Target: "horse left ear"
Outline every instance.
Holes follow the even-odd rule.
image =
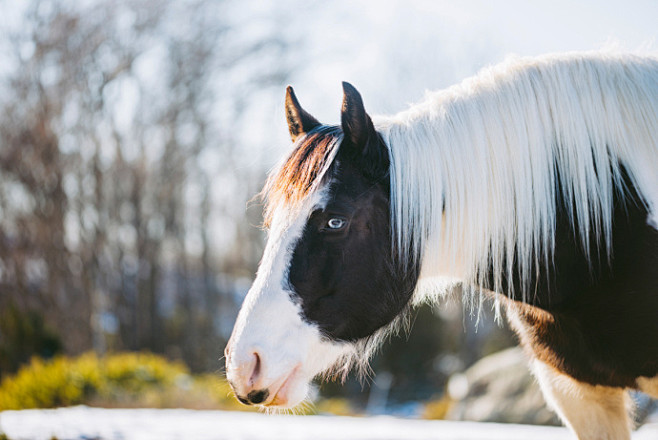
[[[358,159],[364,171],[365,171],[373,177],[377,177],[382,173],[387,172],[389,164],[388,153],[372,123],[370,116],[366,113],[360,93],[350,83],[342,82],[344,94],[341,115],[341,123],[345,138],[348,142],[348,146],[354,154],[354,157]]]
[[[320,124],[321,123],[302,108],[291,86],[286,87],[285,109],[288,126],[292,141],[296,142],[298,138],[307,133]]]
[[[342,82],[344,94],[341,115],[341,122],[343,131],[346,138],[350,141],[352,145],[358,148],[365,147],[370,137],[377,135],[370,117],[366,112],[363,103],[360,93],[350,83]]]

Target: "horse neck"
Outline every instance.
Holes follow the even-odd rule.
[[[499,68],[429,97],[427,101],[380,123],[378,127],[391,151],[391,204],[395,246],[408,258],[422,258],[424,276],[457,275],[479,284],[487,267],[494,267],[494,287],[500,286],[503,275],[511,276],[512,262],[517,259],[522,278],[528,279],[533,267],[549,260],[553,248],[557,198],[567,201],[569,216],[584,249],[589,249],[592,235],[606,247],[610,242],[613,192],[621,174],[620,162],[640,188],[650,188],[656,174],[648,164],[658,165],[657,122],[655,118],[658,96],[636,103],[631,97],[648,93],[658,95],[656,88],[647,87],[646,75],[658,78],[656,67],[623,66],[624,62],[610,63],[600,59],[560,60],[525,63]]]

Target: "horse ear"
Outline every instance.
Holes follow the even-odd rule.
[[[342,129],[344,133],[345,139],[349,141],[347,147],[349,147],[365,173],[375,178],[381,177],[381,175],[388,172],[389,162],[388,152],[375,129],[371,119],[365,110],[361,96],[357,90],[349,83],[343,82],[344,95],[341,116]]]
[[[360,93],[350,83],[342,82],[344,94],[341,115],[341,123],[344,134],[354,147],[363,149],[362,153],[365,154],[368,142],[372,137],[377,135],[370,117],[366,112],[363,103]]]
[[[321,123],[318,121],[301,107],[296,97],[292,87],[288,86],[286,89],[285,108],[288,125],[292,141],[295,142],[298,138],[311,130]]]

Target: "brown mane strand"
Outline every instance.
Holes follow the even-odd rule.
[[[342,138],[342,132],[340,128],[335,126],[321,126],[307,133],[297,144],[282,166],[272,172],[268,178],[262,193],[265,200],[264,225],[270,227],[275,208],[283,204],[295,207],[318,186],[335,156],[335,152]]]

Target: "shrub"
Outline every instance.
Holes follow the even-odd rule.
[[[104,358],[101,366],[104,377],[104,381],[98,392],[98,397],[109,400],[128,401],[134,400],[141,394],[154,389],[161,390],[174,386],[178,378],[190,375],[183,363],[170,362],[159,356],[143,353],[120,353]]]
[[[86,403],[93,399],[108,399],[127,400],[153,388],[165,388],[174,384],[177,378],[188,374],[187,370],[181,363],[172,363],[157,355],[138,353],[124,353],[100,357],[91,352],[75,358],[69,358],[60,356],[47,361],[36,357],[32,358],[30,364],[20,369],[15,376],[3,378],[0,388],[0,409],[48,408]]]
[[[260,409],[240,404],[234,396],[227,381],[219,375],[211,374],[192,376],[182,363],[168,361],[160,356],[144,353],[119,353],[100,357],[93,353],[87,353],[74,358],[59,356],[49,360],[34,357],[29,364],[23,367],[13,376],[4,378],[0,384],[0,410],[56,407],[82,404],[104,407],[133,407],[212,409],[255,411]],[[352,409],[345,399],[324,399],[313,405],[303,406],[292,411],[298,414],[315,414],[319,413],[352,414]]]

